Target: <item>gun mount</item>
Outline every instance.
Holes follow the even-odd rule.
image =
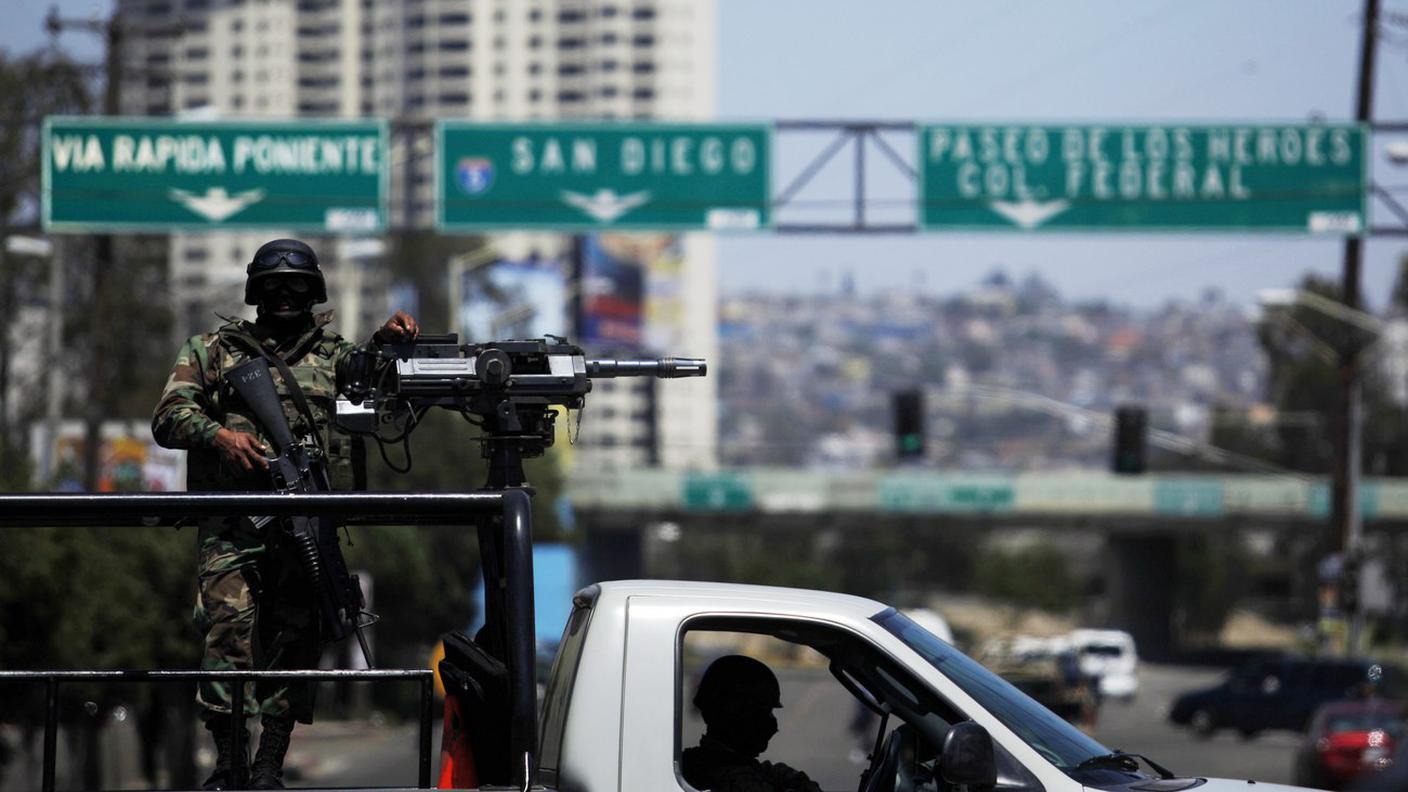
[[[455,334],[421,336],[413,342],[385,344],[376,351],[364,350],[354,353],[348,397],[363,410],[340,409],[340,423],[349,430],[375,434],[383,442],[405,441],[427,409],[438,407],[458,412],[483,429],[483,453],[490,463],[488,489],[525,486],[521,461],[541,454],[554,443],[557,409],[580,410],[594,379],[649,376],[665,378],[705,376],[708,367],[703,359],[667,358],[652,360],[589,359],[581,348],[555,336],[538,339],[461,344]],[[384,425],[398,426],[399,434],[389,441],[380,434]]]

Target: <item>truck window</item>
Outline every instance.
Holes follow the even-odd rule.
[[[541,721],[541,743],[539,753],[539,780],[550,787],[557,785],[557,774],[566,722],[567,711],[592,609],[590,603],[582,602],[576,606],[569,617],[549,679],[542,706]]]
[[[826,792],[855,792],[879,741],[905,723],[922,724],[929,733],[943,734],[952,723],[965,718],[919,680],[860,638],[836,627],[779,619],[720,619],[699,619],[687,625],[679,645],[676,714],[676,768],[682,790],[752,790],[758,792],[787,789],[808,792],[807,780]],[[999,788],[1038,790],[1042,787],[1004,751],[999,751]],[[891,701],[897,710],[883,722],[861,699]],[[716,682],[723,678],[734,694],[720,703]],[[749,744],[762,747],[754,762],[746,756]],[[723,707],[738,707],[733,718],[717,714]],[[723,676],[710,677],[726,665],[732,668]],[[870,687],[884,688],[878,697]]]

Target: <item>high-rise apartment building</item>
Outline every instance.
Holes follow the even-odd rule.
[[[116,0],[124,34],[122,112],[134,115],[194,114],[215,117],[380,117],[393,121],[390,223],[393,228],[431,228],[433,207],[433,140],[430,124],[436,118],[491,120],[642,119],[705,120],[715,115],[716,59],[715,7],[708,0]],[[649,462],[707,468],[715,459],[715,389],[711,381],[666,383],[653,403],[644,400],[640,386],[627,380],[597,387],[576,458],[589,465],[630,466]],[[249,255],[269,234],[223,233],[172,235],[171,270],[178,337],[208,329],[217,312],[244,312],[241,285]],[[371,246],[313,239],[329,277],[331,303],[340,309],[337,328],[347,337],[364,337],[385,312],[388,285]],[[686,277],[693,289],[686,311],[691,349],[675,351],[712,356],[715,350],[713,238],[688,235]],[[522,249],[563,250],[563,238],[540,234],[507,234],[492,240],[509,254]]]

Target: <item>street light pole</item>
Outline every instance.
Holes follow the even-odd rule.
[[[1359,350],[1355,334],[1346,333],[1340,346],[1339,359],[1340,420],[1336,424],[1336,436],[1331,511],[1331,523],[1337,534],[1339,549],[1344,555],[1347,567],[1357,567],[1362,534],[1358,492],[1361,469],[1362,391],[1359,373]],[[1365,123],[1371,121],[1379,7],[1379,0],[1366,0],[1365,5],[1356,101],[1356,120]],[[1360,284],[1363,238],[1352,234],[1345,239],[1342,291],[1343,304],[1354,311],[1361,308]],[[1358,651],[1361,618],[1357,597],[1351,597],[1345,613],[1348,623],[1345,648],[1347,655]],[[1345,604],[1343,587],[1340,588],[1341,605]]]

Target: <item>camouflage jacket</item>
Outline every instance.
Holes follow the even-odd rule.
[[[268,489],[267,474],[233,470],[223,464],[214,446],[214,436],[221,427],[256,435],[272,449],[265,432],[246,405],[224,381],[224,373],[254,356],[244,345],[227,334],[239,330],[261,341],[267,350],[285,360],[307,399],[316,425],[312,428],[328,453],[330,475],[335,489],[350,489],[353,483],[352,438],[332,424],[336,397],[346,386],[346,365],[355,346],[324,327],[333,319],[331,310],[311,317],[305,329],[289,337],[271,337],[260,324],[235,320],[214,332],[190,337],[181,348],[152,419],[154,440],[166,448],[189,449],[187,483],[189,491],[243,491]],[[276,370],[271,367],[272,377],[294,437],[305,437],[311,431]],[[290,352],[308,350],[295,360],[289,360]]]

